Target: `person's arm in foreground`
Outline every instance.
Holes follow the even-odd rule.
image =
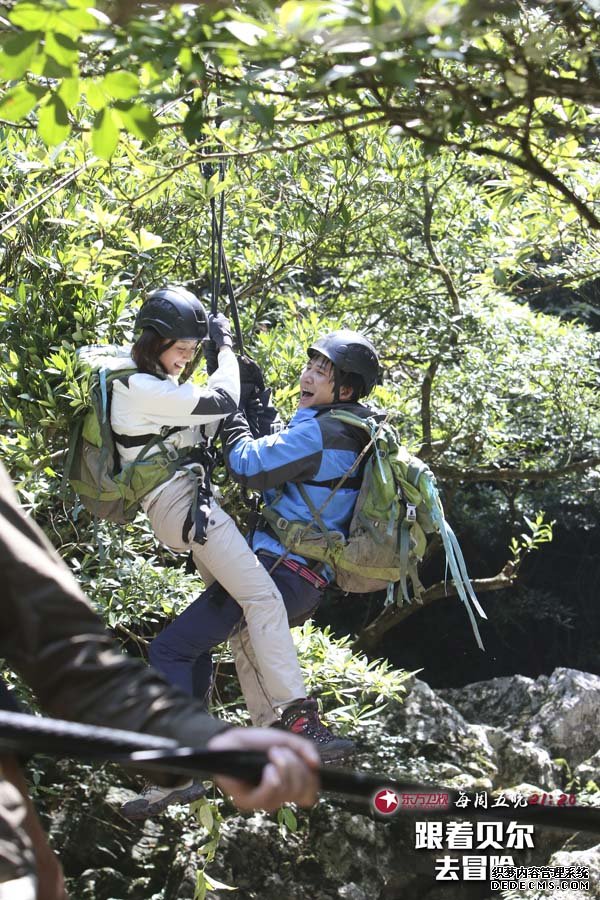
[[[4,600],[0,613],[0,652],[35,692],[42,708],[52,716],[176,738],[182,745],[218,749],[267,749],[272,764],[265,767],[261,784],[257,789],[238,779],[217,779],[240,808],[275,808],[287,800],[309,806],[316,799],[318,783],[315,773],[319,757],[306,740],[277,730],[233,729],[205,714],[199,704],[171,686],[153,669],[119,651],[66,568],[38,527],[21,511],[5,471],[0,468],[0,570],[4,587]]]
[[[65,888],[62,866],[48,842],[47,836],[41,824],[28,793],[28,787],[20,767],[15,756],[0,756],[1,767],[3,775],[21,794],[25,807],[25,816],[22,827],[29,838],[34,852],[38,884],[36,900],[69,900]]]

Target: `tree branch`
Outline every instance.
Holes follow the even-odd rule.
[[[442,478],[462,481],[471,483],[484,481],[501,482],[519,481],[540,482],[556,479],[570,474],[587,471],[600,465],[600,456],[593,456],[586,459],[577,461],[555,469],[527,470],[515,468],[499,468],[462,470],[456,467],[435,464],[435,472]]]
[[[365,628],[361,631],[352,647],[352,651],[369,651],[375,648],[385,633],[412,615],[420,609],[439,599],[458,596],[454,585],[450,583],[439,582],[429,587],[423,594],[421,603],[414,602],[409,605],[400,606],[394,605],[385,607],[383,611]],[[473,589],[478,593],[500,590],[512,586],[516,580],[516,573],[512,561],[508,561],[500,572],[491,578],[472,580]]]

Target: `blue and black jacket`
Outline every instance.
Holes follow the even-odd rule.
[[[364,418],[373,417],[373,411],[360,403],[345,403],[300,409],[291,420],[288,427],[275,434],[254,439],[243,412],[226,418],[222,431],[223,444],[228,468],[234,479],[246,487],[263,492],[264,503],[270,505],[286,519],[310,522],[313,517],[297,486],[301,483],[316,509],[320,509],[340,480],[349,470],[368,441],[368,437],[363,430],[339,421],[328,414],[332,409],[342,409]],[[324,507],[322,517],[328,529],[347,533],[360,486],[362,471],[354,472]],[[285,549],[264,523],[257,528],[253,540],[253,551],[263,550],[279,556]],[[307,562],[302,557],[289,553],[289,558]]]

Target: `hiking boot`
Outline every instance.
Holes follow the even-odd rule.
[[[323,761],[333,761],[352,754],[355,750],[354,742],[346,738],[335,736],[319,717],[317,700],[308,698],[297,702],[285,709],[276,727],[307,737],[315,743]]]
[[[134,799],[125,803],[120,809],[120,813],[127,818],[134,820],[143,819],[157,815],[170,805],[178,804],[185,805],[201,798],[207,794],[202,782],[190,781],[176,787],[166,788],[147,782],[138,796]]]

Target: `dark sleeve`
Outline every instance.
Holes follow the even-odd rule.
[[[199,704],[168,684],[158,673],[140,661],[120,652],[78,587],[74,579],[37,526],[20,508],[5,471],[0,465],[0,574],[3,586],[3,600],[0,610],[0,653],[34,691],[42,707],[47,713],[61,718],[172,737],[187,745],[203,746],[209,738],[228,727],[204,713]]]

